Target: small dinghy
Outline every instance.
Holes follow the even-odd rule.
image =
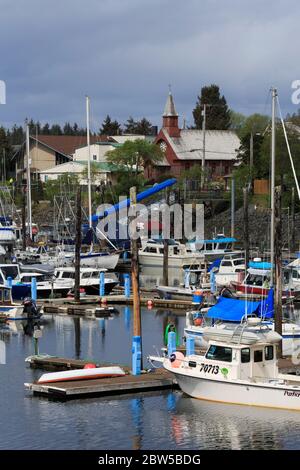
[[[37,383],[42,384],[59,382],[72,381],[83,380],[104,378],[124,376],[126,372],[121,368],[117,366],[111,366],[109,367],[92,367],[80,369],[65,371],[49,373],[44,374],[38,379]]]

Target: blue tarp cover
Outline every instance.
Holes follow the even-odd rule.
[[[272,264],[268,262],[260,262],[250,261],[249,263],[249,267],[257,269],[261,269],[265,270],[272,269]]]
[[[239,322],[246,315],[256,314],[265,318],[269,318],[273,316],[274,304],[274,299],[273,290],[271,289],[269,294],[267,298],[261,301],[249,301],[230,298],[224,297],[220,297],[216,305],[213,306],[208,312],[207,317],[210,318],[219,319],[224,321]]]

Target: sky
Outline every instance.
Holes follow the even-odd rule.
[[[300,79],[298,46],[300,25],[300,2],[296,0],[84,0],[0,0],[0,79],[6,82],[6,105],[0,105],[0,125],[23,124],[26,117],[43,122],[76,122],[85,125],[85,94],[91,98],[91,128],[96,132],[107,113],[123,124],[131,114],[136,120],[145,116],[159,127],[170,83],[180,120],[185,118],[188,126],[193,124],[192,112],[201,87],[213,83],[218,84],[231,109],[248,115],[255,112],[270,114],[270,86],[277,86],[283,114],[297,112],[298,106],[291,102],[292,81]]]

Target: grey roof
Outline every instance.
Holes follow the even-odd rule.
[[[240,140],[234,131],[211,130],[207,130],[205,137],[205,160],[232,160],[236,158],[238,152],[237,151],[240,146]],[[179,137],[170,137],[167,131],[163,129],[164,134],[179,159],[184,160],[201,160],[203,152],[203,130],[189,130],[182,129]]]
[[[163,117],[175,116],[179,116],[178,115],[176,112],[175,106],[171,92],[169,92],[166,103],[163,115]]]

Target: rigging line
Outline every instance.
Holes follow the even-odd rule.
[[[298,195],[299,201],[300,199],[300,190],[298,181],[294,165],[292,157],[289,143],[287,135],[286,129],[282,115],[278,95],[277,93],[277,100],[280,118],[282,126],[284,133],[285,138],[289,156],[293,173],[294,178],[296,185]]]

